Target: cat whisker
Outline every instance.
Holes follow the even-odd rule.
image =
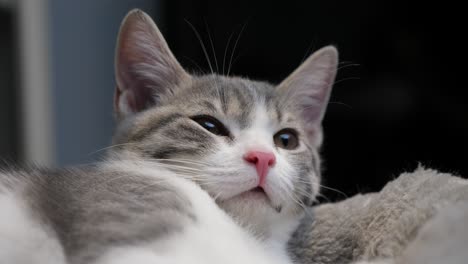
[[[335,192],[341,195],[345,198],[348,198],[348,195],[347,195],[343,192],[337,189],[333,188],[320,184],[312,182],[308,182],[308,185],[309,184],[315,185],[319,187],[320,188],[321,188]],[[307,183],[307,182],[303,182],[303,183]]]
[[[197,67],[201,74],[206,74],[206,72],[200,67],[198,63],[195,63],[197,62],[187,56],[182,56],[187,59],[193,64]]]
[[[216,179],[218,180],[213,181],[220,184],[227,184],[225,185],[233,184],[237,184],[239,183],[239,179],[232,179],[228,181],[224,179],[219,179],[221,180]]]
[[[360,64],[354,63],[348,63],[350,64],[346,64],[337,68],[338,71],[342,69],[344,69],[350,67],[361,66]]]
[[[301,179],[296,175],[292,175],[293,179],[299,183],[310,184],[315,185],[321,188],[333,191],[338,193],[346,198],[348,198],[348,196],[343,192],[337,189],[330,187],[327,186],[322,184],[309,181],[305,181]]]
[[[200,184],[207,185],[219,183],[215,180],[212,180],[193,173],[194,172],[186,171],[178,171],[177,174],[177,176],[181,177],[184,179],[196,182]]]
[[[340,61],[338,64],[338,65],[342,65],[346,64],[355,63],[352,61]]]
[[[347,104],[342,102],[332,101],[333,102],[329,102],[329,104],[336,104],[348,107],[348,108],[352,109],[352,107],[351,106]]]
[[[234,31],[232,31],[228,39],[225,49],[223,57],[222,74],[225,75],[225,62],[227,53],[229,46],[230,43],[234,33]]]
[[[295,196],[293,191],[294,187],[294,186],[291,182],[287,182],[284,178],[280,177],[280,182],[279,186],[283,191],[284,195],[285,194],[296,203],[300,205],[302,205],[299,198]]]
[[[160,164],[155,164],[155,167],[165,169],[174,170],[178,172],[181,171],[189,172],[194,173],[198,173],[203,172],[203,170],[191,167],[189,167],[178,165],[169,164],[159,163]]]
[[[341,195],[345,198],[349,198],[348,195],[347,195],[343,192],[337,189],[333,188],[320,184],[313,183],[311,184],[315,184],[317,185],[321,188],[336,192],[337,193]]]
[[[205,25],[209,39],[211,46],[213,55],[215,62],[215,64],[216,68],[218,74],[219,71],[218,64],[216,56],[215,48],[213,43],[213,39],[212,39],[208,25],[205,19]]]
[[[154,162],[155,166],[168,168],[169,167],[180,168],[184,168],[189,170],[198,171],[204,171],[200,169],[195,167],[190,166],[184,166],[184,164],[174,164],[163,162]],[[172,162],[177,163],[177,162],[172,161]]]
[[[229,76],[232,64],[232,60],[235,53],[236,48],[242,34],[248,22],[247,20],[242,27],[240,32],[235,42],[232,53],[231,54],[230,58],[227,72],[227,76]]]
[[[296,191],[298,195],[303,196],[307,196],[313,201],[311,202],[316,202],[318,201],[317,197],[321,197],[328,201],[328,202],[332,202],[329,199],[319,192],[315,194],[313,198],[311,196],[310,198],[310,193],[305,191],[306,190],[297,189]]]
[[[191,23],[186,19],[185,18],[186,24],[187,22],[195,34],[199,41],[207,61],[212,74],[214,74],[214,70],[211,63],[209,55],[200,35],[192,23]],[[220,89],[219,89],[217,81],[215,79],[215,84],[217,93],[219,98],[221,99],[221,96]],[[218,66],[218,65],[215,54],[214,53],[217,71],[219,71]],[[212,42],[211,39],[210,33],[208,32],[213,49],[213,53],[214,51],[214,47]]]
[[[124,143],[120,144],[117,144],[105,147],[89,153],[90,154],[86,154],[89,156],[93,155],[102,151],[110,149],[117,147],[129,145],[136,145],[136,143]]]
[[[190,27],[191,28],[198,39],[200,43],[201,47],[203,51],[212,74],[214,73],[212,65],[210,61],[210,59],[208,53],[200,35],[192,23],[191,23],[186,19],[184,19],[185,21]]]
[[[178,171],[195,172],[203,172],[202,170],[188,167],[175,165],[163,164],[162,163],[159,167],[167,169],[174,169]]]
[[[178,176],[184,176],[184,179],[193,180],[204,184],[219,183],[219,181],[215,179],[211,179],[197,174],[193,174],[192,172],[185,172],[185,174],[182,174],[178,173]]]
[[[210,166],[213,164],[206,162],[202,162],[189,159],[155,159],[153,160],[162,161],[180,162],[191,164],[202,165]]]
[[[327,203],[330,203],[331,201],[328,197],[323,194],[319,192],[318,194],[317,192],[317,197],[319,197],[325,199]]]
[[[335,86],[339,83],[344,82],[342,81],[353,80],[360,80],[360,78],[358,77],[348,77],[346,78],[345,78],[338,80],[334,82],[333,86]]]
[[[172,164],[168,162],[181,163],[190,164],[190,165],[194,164],[199,165],[204,165],[202,164],[198,164],[194,162],[188,161],[190,160],[187,161],[167,159],[146,159],[145,162],[149,163],[147,164],[152,164],[149,166],[161,167],[176,166],[174,167],[186,168],[192,170],[203,171],[193,166],[187,167],[189,166],[183,166],[183,164]]]
[[[312,217],[312,216],[309,211],[307,206],[297,197],[296,197],[294,193],[290,191],[285,191],[283,188],[283,191],[289,198],[290,199],[296,204],[300,206],[306,214],[310,217]]]
[[[306,51],[300,63],[301,64],[307,59],[310,54],[310,50],[311,50],[315,43],[312,40]]]

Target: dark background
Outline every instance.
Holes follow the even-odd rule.
[[[340,190],[349,196],[357,192],[375,191],[402,172],[414,170],[419,164],[468,177],[468,95],[464,73],[464,61],[460,58],[466,51],[461,45],[463,18],[457,15],[457,7],[446,4],[423,4],[413,1],[250,1],[242,0],[229,2],[212,0],[190,2],[180,1],[167,1],[163,31],[174,53],[185,66],[200,71],[194,62],[205,71],[209,71],[205,56],[192,29],[185,20],[189,21],[198,30],[214,64],[210,40],[211,36],[220,73],[227,43],[232,33],[227,58],[232,52],[235,41],[239,39],[233,58],[232,74],[276,82],[280,81],[299,65],[305,56],[325,45],[335,44],[340,52],[340,68],[324,124],[325,138],[323,147],[324,169],[324,185]],[[334,191],[323,189],[325,195],[333,200],[344,199],[344,195]]]
[[[131,8],[141,8],[153,16],[176,56],[186,68],[196,72],[209,72],[207,61],[191,24],[200,35],[213,65],[217,59],[219,73],[226,72],[232,59],[231,74],[269,81],[275,83],[280,81],[296,68],[309,54],[325,45],[333,44],[339,49],[341,63],[328,111],[324,121],[325,139],[322,152],[324,161],[323,184],[339,191],[323,189],[324,194],[332,200],[342,199],[355,193],[380,190],[384,184],[405,171],[413,171],[419,164],[468,177],[468,95],[465,78],[465,48],[462,41],[466,32],[463,8],[447,2],[434,3],[410,1],[336,1],[250,1],[244,0],[230,1],[208,0],[191,1],[173,0],[105,0],[95,1],[49,0],[51,80],[57,151],[57,165],[71,165],[96,160],[99,156],[89,154],[109,144],[112,130],[113,49],[120,21]],[[16,11],[14,7],[10,9],[0,8],[0,157],[22,161],[20,132],[21,128],[17,80],[22,78],[17,73]]]
[[[17,97],[15,86],[15,66],[14,55],[13,51],[16,43],[13,37],[14,33],[14,29],[13,16],[10,12],[0,9],[0,125],[0,158],[8,157],[9,158],[18,156],[18,148],[19,142],[16,129],[19,125],[16,118],[17,116],[17,110],[14,99]]]

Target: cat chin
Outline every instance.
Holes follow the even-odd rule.
[[[230,203],[243,208],[249,208],[258,210],[259,208],[264,207],[263,211],[269,211],[272,209],[279,213],[282,211],[282,205],[270,198],[269,194],[261,187],[256,187],[240,193],[234,196],[224,200]]]
[[[296,211],[289,208],[282,208],[279,210],[273,206],[266,195],[261,193],[250,191],[223,201],[218,201],[218,205],[241,225],[254,233],[258,238],[270,238],[274,232],[278,225],[283,225],[284,222],[292,219],[299,218],[301,214]]]

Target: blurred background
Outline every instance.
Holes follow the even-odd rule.
[[[197,30],[207,48],[211,61],[217,60],[220,73],[231,63],[231,74],[276,82],[286,77],[306,56],[324,45],[333,44],[340,50],[341,64],[324,124],[325,138],[323,149],[324,165],[324,184],[341,192],[324,189],[325,195],[332,200],[338,200],[359,192],[377,191],[387,182],[405,171],[414,170],[419,164],[468,177],[468,95],[464,74],[464,62],[461,58],[465,51],[462,44],[464,19],[458,12],[464,9],[448,4],[420,4],[414,1],[383,0],[341,1],[260,1],[244,0],[230,1],[208,0],[191,1],[173,0],[0,0],[0,159],[23,163],[33,162],[54,166],[65,166],[98,161],[103,149],[110,144],[113,127],[112,100],[114,86],[113,65],[114,45],[121,20],[131,8],[141,8],[154,18],[176,56],[187,69],[197,72],[209,72],[209,67],[199,42],[189,23]]]

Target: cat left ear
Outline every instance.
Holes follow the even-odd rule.
[[[169,95],[174,94],[174,90],[182,83],[190,81],[191,77],[182,67],[178,62],[170,50],[165,40],[157,27],[151,18],[141,10],[136,9],[129,12],[122,22],[117,42],[115,61],[116,90],[114,97],[114,106],[117,118],[121,118],[146,109],[159,103],[165,97]]]
[[[330,96],[332,86],[334,82],[337,70],[338,60],[338,53],[335,47],[331,46],[327,46],[315,52],[306,60],[278,86],[279,92],[287,102],[286,105],[293,105],[298,108],[306,125],[306,132],[312,137],[320,131],[321,124]],[[320,141],[320,139],[315,140]]]

